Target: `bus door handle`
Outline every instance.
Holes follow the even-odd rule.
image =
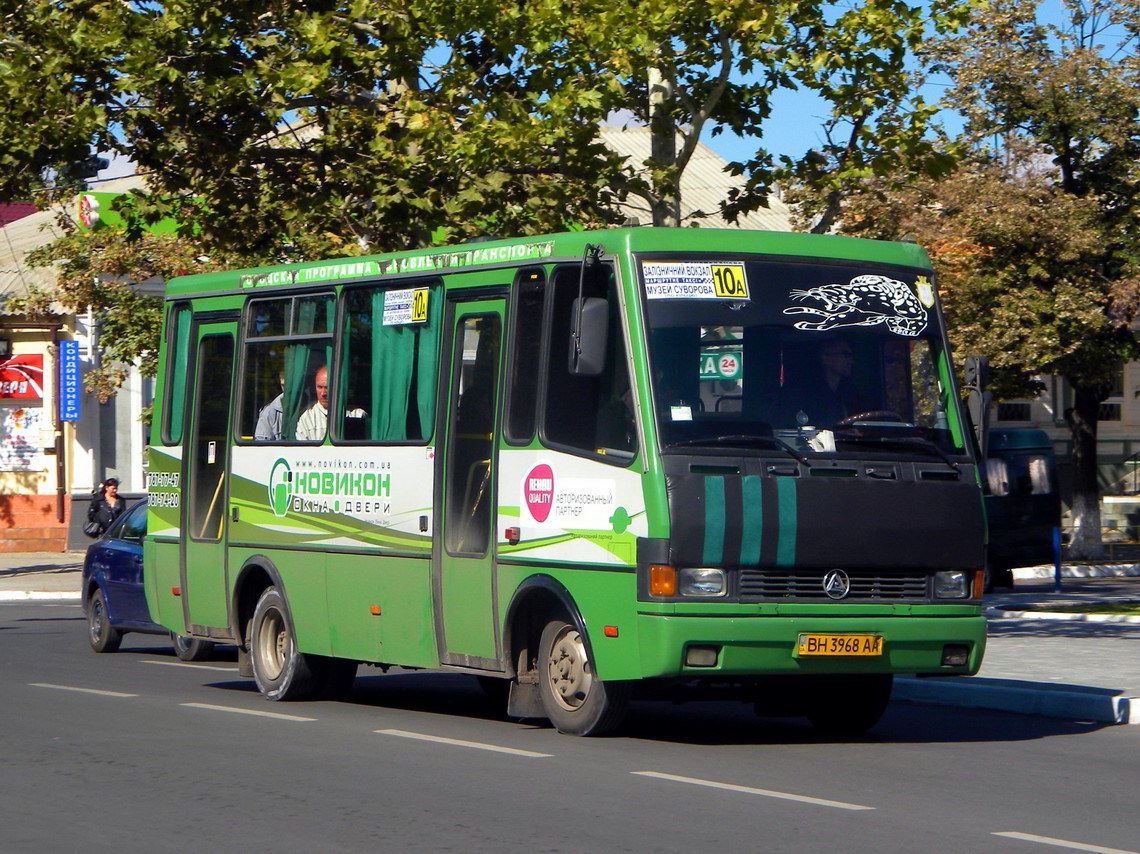
[[[238,506],[233,506],[231,509],[231,516],[232,522],[239,522],[239,510]]]

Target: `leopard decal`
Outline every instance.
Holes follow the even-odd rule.
[[[783,311],[787,315],[804,314],[814,315],[814,319],[797,321],[794,325],[796,329],[822,331],[848,326],[872,326],[883,324],[893,333],[908,337],[916,337],[926,328],[928,321],[927,311],[909,287],[902,282],[879,275],[861,275],[852,279],[849,284],[830,284],[804,290],[793,290],[790,295],[792,299],[816,301],[816,305],[791,306]]]

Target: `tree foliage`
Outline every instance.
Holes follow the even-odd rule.
[[[31,289],[25,294],[9,298],[5,309],[34,318],[46,318],[64,312],[81,314],[89,309],[99,314],[101,362],[84,376],[85,386],[103,402],[117,392],[133,364],[145,378],[156,375],[162,316],[162,299],[137,287],[149,282],[161,281],[190,272],[206,272],[221,267],[200,257],[197,245],[170,235],[145,234],[133,239],[120,230],[107,228],[96,231],[81,231],[69,224],[67,235],[33,252],[28,261],[33,266],[54,266],[58,272],[56,288],[49,290]]]
[[[955,81],[948,100],[968,118],[962,141],[972,156],[948,181],[918,181],[893,196],[872,185],[846,205],[843,228],[851,233],[894,238],[911,232],[930,247],[938,263],[951,328],[961,352],[983,352],[992,358],[1007,394],[1025,393],[1037,373],[1061,375],[1072,386],[1074,400],[1065,414],[1073,436],[1074,510],[1078,528],[1076,543],[1094,549],[1100,537],[1096,449],[1097,412],[1121,363],[1140,357],[1132,325],[1140,305],[1140,166],[1140,64],[1136,52],[1140,6],[1133,0],[1071,2],[1065,27],[1041,24],[1035,0],[999,0],[973,18],[963,33],[938,45],[938,60]]]

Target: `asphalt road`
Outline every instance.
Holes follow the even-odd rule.
[[[350,701],[277,704],[262,700],[250,681],[238,678],[232,649],[203,664],[181,664],[161,637],[128,634],[119,654],[96,656],[86,644],[82,611],[72,605],[0,604],[0,852],[404,852],[915,852],[1140,851],[1136,798],[1140,782],[1140,727],[1105,727],[1002,714],[895,704],[868,737],[852,741],[823,740],[799,720],[758,719],[742,704],[636,702],[620,735],[602,739],[567,738],[543,726],[504,720],[470,677],[435,673],[389,673],[362,668]]]

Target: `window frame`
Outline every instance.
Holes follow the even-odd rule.
[[[301,291],[291,291],[287,293],[270,293],[249,297],[243,306],[239,320],[239,335],[237,343],[239,358],[235,369],[239,371],[238,390],[238,404],[234,408],[233,441],[235,445],[263,447],[290,446],[314,447],[323,444],[330,436],[327,428],[325,438],[319,441],[312,440],[282,439],[267,441],[243,437],[241,429],[249,400],[248,389],[248,371],[250,346],[280,344],[311,344],[325,340],[332,349],[332,356],[326,362],[333,374],[335,384],[337,373],[336,357],[339,322],[339,295],[337,290],[325,286]],[[258,303],[289,300],[290,306],[288,328],[293,329],[296,313],[293,308],[297,300],[328,295],[333,301],[333,319],[330,331],[318,333],[274,335],[251,337],[248,332],[250,318]],[[335,388],[329,388],[330,401],[334,399]]]
[[[508,302],[506,321],[509,327],[505,351],[509,358],[502,377],[503,389],[503,403],[500,424],[500,434],[504,445],[515,447],[528,447],[538,439],[545,406],[544,384],[549,324],[551,292],[551,277],[546,266],[532,266],[517,269],[511,291],[511,296]],[[520,314],[521,294],[524,276],[538,272],[542,277],[539,319],[540,324],[536,363],[536,369],[540,372],[535,383],[532,405],[532,426],[527,437],[516,436],[510,429],[514,403],[514,383],[519,365],[516,348],[521,327]]]
[[[536,429],[537,438],[543,448],[605,463],[614,467],[629,469],[635,465],[644,451],[644,431],[640,421],[640,408],[637,404],[636,374],[632,360],[632,351],[629,326],[622,294],[621,269],[616,258],[609,258],[600,262],[612,269],[612,293],[616,303],[617,329],[608,330],[608,336],[618,336],[624,350],[623,359],[633,399],[635,447],[629,458],[587,450],[579,446],[572,446],[550,438],[547,431],[550,365],[553,359],[567,357],[568,353],[558,350],[558,344],[554,340],[553,316],[556,299],[556,277],[563,271],[578,272],[579,263],[558,263],[547,268],[546,293],[544,305],[543,342],[541,349],[541,374],[538,393],[539,407]]]
[[[159,433],[162,445],[167,447],[180,446],[184,443],[187,414],[186,399],[188,385],[191,342],[194,323],[194,312],[192,303],[188,300],[180,300],[169,303],[165,324],[166,334],[166,360],[164,366],[164,386],[162,402],[162,417]],[[172,403],[175,391],[174,373],[175,365],[183,365],[182,372],[181,394],[183,399],[181,417],[176,438],[172,426]],[[179,359],[179,333],[184,322],[187,331],[186,350]],[[183,321],[180,314],[184,309],[186,315]]]
[[[330,401],[340,402],[342,383],[347,382],[347,348],[350,338],[347,327],[349,310],[348,303],[353,293],[361,291],[378,291],[385,292],[426,287],[431,294],[431,299],[441,301],[446,299],[444,277],[437,275],[387,280],[372,280],[353,283],[342,288],[336,315],[336,338],[333,357],[335,373],[334,387],[330,389]],[[344,447],[428,447],[435,441],[439,416],[439,389],[441,372],[445,356],[442,348],[445,313],[440,312],[439,321],[441,326],[436,344],[437,362],[431,395],[435,401],[435,411],[431,424],[420,426],[426,435],[420,439],[411,439],[383,441],[370,439],[350,439],[340,435],[343,419],[330,418],[330,427],[327,436],[332,445]]]

